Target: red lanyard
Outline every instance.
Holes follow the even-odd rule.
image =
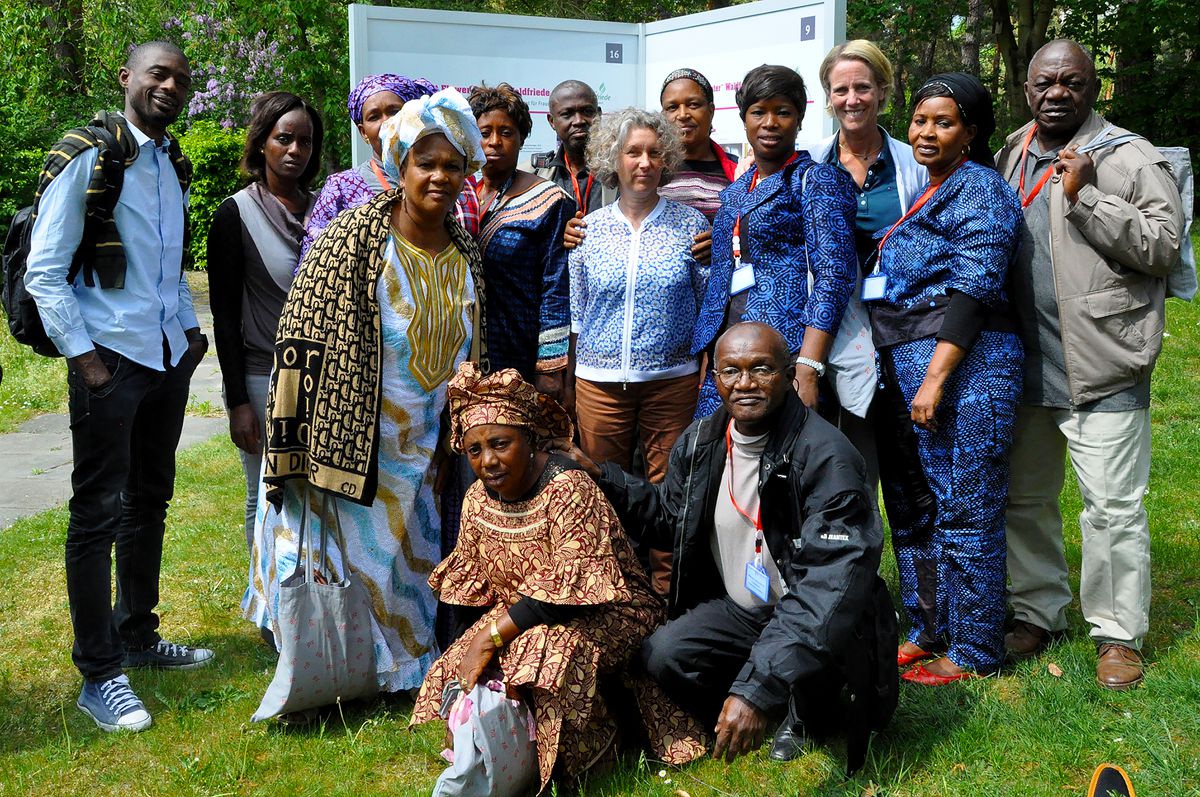
[[[371,166],[377,178],[385,190],[390,190],[391,186],[389,181],[386,175],[376,162],[372,158],[371,162]]]
[[[741,259],[740,225],[742,218],[740,211],[735,220],[732,233],[732,246],[735,268],[739,267]],[[760,171],[755,169],[747,195],[751,194],[755,189],[759,180]],[[781,171],[798,159],[798,153],[793,153],[792,155],[779,171]]]
[[[574,193],[577,203],[577,209],[587,215],[591,189],[593,185],[594,175],[589,174],[585,185],[585,191],[581,194],[579,184],[575,172],[564,151],[563,156],[564,163],[571,179]]]
[[[1026,160],[1030,144],[1037,130],[1036,124],[1031,126],[1023,142],[1022,155],[1020,163],[1019,192],[1023,208],[1027,208],[1035,199],[1047,181],[1055,171],[1053,165],[1048,168],[1029,194],[1025,194]]]
[[[755,527],[756,532],[755,541],[755,560],[760,563],[762,552],[762,536],[761,503],[754,519],[738,504],[733,492],[734,470],[731,431],[733,422],[731,419],[726,431],[726,441],[729,473],[728,490],[730,501],[737,512]]]
[[[957,169],[961,167],[966,161],[964,157],[938,185],[930,185],[899,220],[893,224],[881,239],[878,245],[878,250],[881,251],[886,241],[894,231],[899,226],[923,207],[939,188],[947,182]]]

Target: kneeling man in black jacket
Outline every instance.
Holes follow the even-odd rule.
[[[863,460],[845,436],[801,403],[792,387],[795,368],[784,337],[765,323],[745,322],[733,326],[717,341],[714,358],[716,382],[724,406],[711,416],[693,423],[675,443],[665,481],[656,486],[609,463],[599,467],[575,447],[568,452],[594,477],[616,509],[628,534],[643,545],[674,552],[668,603],[669,621],[646,641],[641,654],[647,670],[680,705],[715,727],[714,757],[730,760],[759,748],[770,720],[782,717],[769,756],[782,762],[797,757],[808,738],[843,728],[847,735],[847,767],[851,773],[863,765],[870,733],[885,726],[896,706],[897,688],[895,615],[886,587],[877,574],[883,535],[866,489]]]

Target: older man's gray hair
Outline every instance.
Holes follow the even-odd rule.
[[[664,166],[662,184],[667,183],[670,175],[676,171],[684,158],[684,149],[681,137],[673,124],[661,113],[630,107],[614,113],[605,113],[594,125],[589,134],[586,152],[588,170],[607,187],[614,188],[618,185],[617,169],[618,157],[633,130],[648,129],[656,134],[663,154]]]

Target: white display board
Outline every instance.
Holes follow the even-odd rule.
[[[663,78],[679,67],[694,67],[712,82],[716,109],[713,138],[720,144],[738,153],[746,138],[734,97],[744,75],[752,68],[765,63],[785,65],[797,70],[805,81],[809,100],[798,140],[800,148],[808,148],[833,132],[833,120],[824,110],[826,103],[818,78],[819,65],[833,45],[845,40],[845,0],[763,0],[757,2],[645,24],[644,107],[658,108]]]
[[[747,70],[764,63],[779,63],[798,69],[809,88],[810,100],[799,143],[809,145],[833,131],[816,74],[821,60],[834,43],[844,40],[845,0],[762,0],[758,2],[651,23],[636,24],[358,5],[349,6],[350,86],[371,73],[393,72],[459,88],[465,94],[473,84],[509,82],[522,94],[534,116],[533,131],[522,153],[553,149],[557,140],[546,119],[549,93],[561,80],[579,79],[596,89],[602,108],[614,110],[631,105],[657,109],[661,81],[670,71],[684,66],[699,70],[713,82],[717,109],[714,139],[739,152],[744,138],[733,95]],[[358,132],[351,130],[355,163],[366,159],[369,153]]]

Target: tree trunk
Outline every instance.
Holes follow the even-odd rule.
[[[1004,84],[1006,102],[1010,116],[1015,121],[1029,120],[1030,115],[1024,96],[1024,84],[1027,78],[1029,63],[1033,56],[1046,42],[1047,31],[1054,8],[1055,0],[1016,0],[1016,24],[1013,23],[1013,13],[1009,0],[990,0],[993,17],[995,41],[1004,63]]]
[[[1120,10],[1111,110],[1108,115],[1118,124],[1136,131],[1154,141],[1161,136],[1157,124],[1161,115],[1156,112],[1161,100],[1156,91],[1146,91],[1155,84],[1155,48],[1158,43],[1153,16],[1137,4],[1130,4]]]
[[[961,63],[963,71],[979,77],[981,73],[980,54],[980,43],[982,28],[986,5],[986,0],[968,0],[967,13],[963,26],[963,32],[960,45]]]
[[[52,60],[58,67],[65,94],[86,95],[85,73],[78,44],[79,27],[83,18],[82,0],[39,0],[47,10],[46,18],[48,49]]]

